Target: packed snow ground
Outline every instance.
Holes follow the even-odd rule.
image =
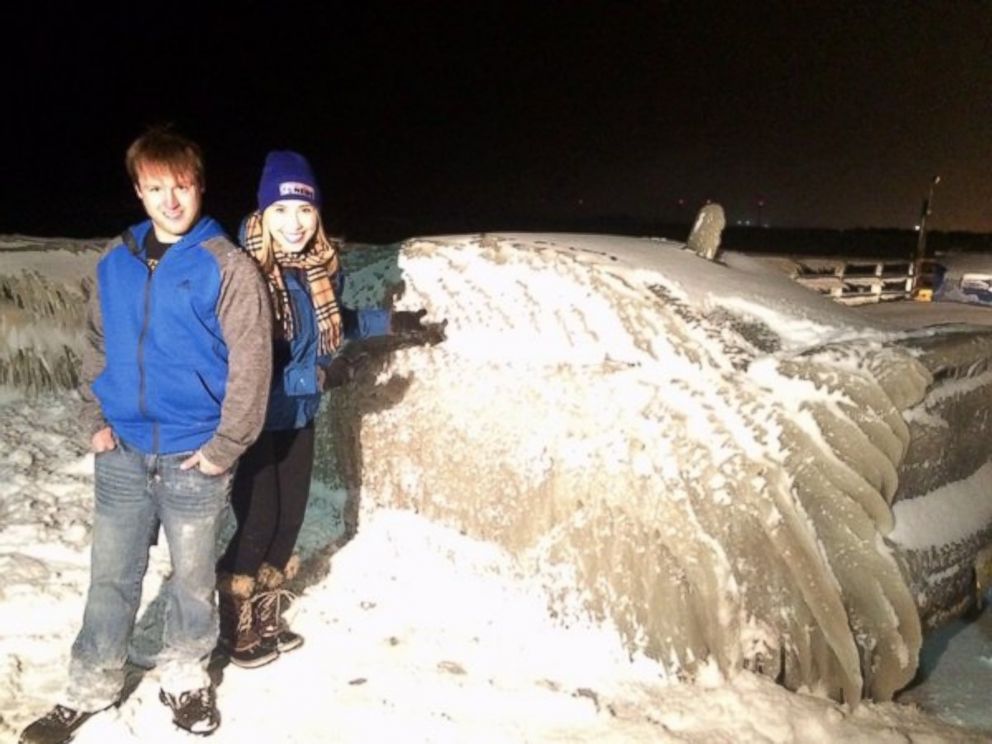
[[[259,670],[220,667],[218,695],[224,723],[211,741],[346,742],[735,742],[975,742],[992,740],[992,719],[970,720],[971,730],[954,727],[909,705],[866,703],[853,710],[816,697],[792,693],[748,672],[727,680],[711,669],[692,685],[664,678],[651,660],[629,659],[612,628],[574,620],[567,628],[549,616],[542,593],[515,573],[512,562],[494,546],[474,541],[404,511],[382,511],[365,518],[357,537],[332,557],[329,575],[306,589],[297,602],[293,626],[307,637],[306,646]],[[88,571],[88,544],[92,502],[92,459],[77,433],[78,399],[70,392],[30,400],[11,395],[0,406],[0,742],[15,742],[18,730],[58,700],[73,637],[80,621]],[[167,711],[158,701],[154,670],[140,676],[136,668],[136,687],[121,706],[88,721],[75,740],[79,744],[180,741],[189,738],[172,727]],[[947,639],[942,658],[955,654],[955,676],[992,690],[992,673],[980,680],[964,668],[988,672],[992,624],[987,613],[981,624]],[[159,625],[155,599],[168,569],[167,548],[162,544],[153,548],[134,658],[152,648]],[[318,489],[307,518],[304,548],[311,552],[340,529],[340,505],[334,494]],[[954,694],[955,680],[935,686],[920,702],[938,702],[946,718],[962,714],[944,696]]]

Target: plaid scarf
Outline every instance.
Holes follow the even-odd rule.
[[[290,299],[283,275],[284,267],[304,270],[318,329],[318,355],[330,354],[340,345],[342,324],[340,311],[332,280],[333,275],[337,273],[339,265],[336,247],[318,232],[313,241],[303,253],[290,253],[279,250],[278,242],[274,243],[274,261],[271,271],[264,272],[276,320],[276,328],[281,328],[285,338],[292,339],[294,335],[294,321]],[[244,247],[248,254],[261,265],[259,260],[263,237],[262,213],[256,210],[247,218],[244,231]]]

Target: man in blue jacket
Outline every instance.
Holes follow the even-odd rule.
[[[88,315],[82,391],[95,460],[95,501],[90,584],[82,627],[72,649],[68,685],[63,702],[23,731],[22,744],[49,744],[71,740],[75,729],[96,712],[117,703],[124,685],[124,668],[150,549],[161,526],[168,543],[173,568],[166,591],[162,650],[158,660],[162,702],[171,708],[175,725],[194,733],[211,734],[220,723],[214,690],[205,669],[218,632],[215,586],[216,545],[237,459],[259,434],[264,419],[271,374],[271,312],[267,291],[255,264],[226,237],[218,223],[200,214],[205,181],[199,146],[171,130],[156,128],[139,137],[127,151],[126,166],[148,218],[111,243],[98,265]]]

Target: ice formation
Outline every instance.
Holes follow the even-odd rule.
[[[78,380],[79,352],[82,341],[83,309],[101,241],[42,239],[6,235],[0,243],[0,384],[36,392],[76,386]]]
[[[922,632],[961,611],[971,597],[975,553],[992,538],[990,408],[992,335],[970,326],[909,332],[882,328],[735,253],[707,262],[674,243],[660,240],[578,235],[502,234],[429,238],[348,253],[350,301],[375,305],[393,291],[401,308],[427,307],[430,320],[448,319],[447,342],[375,357],[356,383],[331,394],[320,423],[318,480],[345,484],[353,498],[352,528],[360,528],[361,511],[381,506],[409,508],[511,551],[523,572],[542,577],[552,610],[563,620],[586,611],[613,622],[631,650],[654,657],[673,674],[690,676],[708,658],[727,671],[746,666],[786,685],[848,700],[889,698],[914,677]],[[0,373],[5,381],[36,389],[73,384],[85,278],[96,254],[69,246],[49,253],[52,265],[28,275],[15,250],[0,253]]]
[[[893,500],[928,497],[936,487],[970,478],[989,491],[989,380],[985,374],[992,336],[975,328],[900,333],[870,325],[856,314],[762,269],[747,257],[726,253],[724,264],[707,262],[665,241],[568,235],[502,234],[422,239],[352,256],[352,301],[373,302],[392,281],[405,281],[402,307],[426,306],[432,319],[448,319],[449,341],[435,348],[403,351],[371,370],[358,385],[335,393],[323,419],[325,452],[319,477],[333,481],[340,473],[366,509],[381,505],[409,508],[511,550],[525,570],[545,577],[554,610],[565,618],[578,607],[614,622],[631,648],[659,660],[673,673],[690,675],[703,659],[760,671],[792,689],[807,689],[845,700],[889,699],[915,675],[922,630],[959,610],[969,596],[975,550],[990,539],[989,513],[935,546],[893,543]],[[955,437],[962,415],[973,418],[959,442]]]

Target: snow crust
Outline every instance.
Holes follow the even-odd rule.
[[[986,529],[992,518],[992,464],[986,463],[969,478],[942,486],[920,498],[901,501],[895,505],[896,527],[888,538],[903,547],[917,550],[940,547],[971,540],[976,534]]]
[[[790,692],[764,677],[745,671],[726,676],[713,664],[703,664],[692,684],[668,676],[656,662],[641,655],[631,656],[611,624],[550,615],[542,586],[523,575],[510,553],[404,510],[382,509],[366,514],[359,533],[330,559],[330,572],[307,579],[292,614],[292,626],[307,638],[304,647],[264,668],[245,670],[230,666],[215,669],[223,725],[210,739],[220,744],[263,740],[295,743],[388,741],[514,744],[524,741],[792,744],[847,742],[910,744],[985,742],[989,736],[934,719],[911,705],[864,703],[854,710],[821,697]],[[81,618],[88,571],[92,500],[92,460],[74,432],[80,402],[69,392],[7,401],[0,405],[0,474],[5,485],[0,545],[0,742],[12,744],[24,726],[58,700],[64,685],[69,649]],[[157,699],[157,673],[134,666],[130,676],[132,690],[122,706],[98,715],[79,730],[75,744],[124,744],[191,740],[170,725],[167,712]],[[145,661],[162,629],[158,595],[168,573],[168,551],[162,543],[152,549],[132,659]],[[325,542],[343,530],[340,495],[322,488],[307,512],[304,559],[311,567]]]

